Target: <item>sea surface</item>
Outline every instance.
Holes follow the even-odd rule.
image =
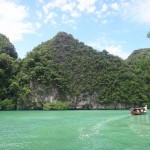
[[[150,150],[150,113],[144,115],[134,116],[130,115],[130,110],[91,110],[87,111],[82,111],[0,111],[0,150]]]

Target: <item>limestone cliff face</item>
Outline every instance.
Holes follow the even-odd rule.
[[[116,109],[128,109],[132,106],[131,105],[127,105],[122,103],[108,103],[110,104],[101,103],[97,102],[98,96],[98,95],[99,94],[95,93],[92,95],[91,95],[87,92],[85,93],[83,93],[78,96],[71,97],[70,95],[67,95],[65,101],[69,102],[70,109],[83,110],[102,110],[109,109],[107,110]],[[32,99],[34,99],[37,107],[41,107],[42,110],[42,104],[45,103],[53,102],[56,103],[61,99],[61,96],[56,88],[46,89],[48,90],[42,90],[45,88],[40,85],[40,86],[36,84],[31,81],[30,82],[30,86],[32,95]]]

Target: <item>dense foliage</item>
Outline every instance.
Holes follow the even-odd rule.
[[[150,90],[150,49],[142,49],[134,51],[126,61],[116,56],[111,55],[105,49],[101,52],[98,51],[73,38],[73,36],[60,31],[54,38],[39,45],[35,48],[22,60],[17,59],[14,48],[4,36],[1,36],[0,41],[1,45],[0,54],[0,106],[2,110],[19,109],[42,109],[46,110],[55,109],[73,109],[79,102],[85,101],[89,104],[97,103],[103,105],[111,104],[116,105],[119,103],[127,105],[139,105],[139,106],[150,103],[150,95],[148,91]],[[11,45],[9,50],[2,47],[5,45]],[[90,107],[90,105],[85,105],[85,109]]]
[[[0,108],[8,110],[15,109],[17,108],[15,107],[17,104],[16,100],[18,96],[17,92],[18,92],[19,87],[17,83],[17,79],[16,76],[18,72],[19,66],[19,60],[17,60],[17,54],[14,47],[10,42],[7,37],[3,36],[5,35],[0,34]]]
[[[69,104],[66,102],[61,102],[53,103],[55,102],[51,102],[49,103],[45,103],[43,106],[43,110],[65,110],[69,109]]]
[[[12,43],[10,43],[9,39],[5,36],[0,33],[0,54],[5,53],[7,54],[11,57],[16,58],[18,57],[17,53]]]

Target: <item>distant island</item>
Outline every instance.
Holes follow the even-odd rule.
[[[18,55],[14,46],[5,35],[0,34],[0,110],[48,110],[87,109],[129,109],[130,107],[148,105],[150,108],[150,48],[145,48],[133,51],[133,53],[125,60],[124,60],[117,56],[110,54],[105,50],[99,51],[88,46],[76,39],[71,35],[64,32],[59,32],[56,36],[49,40],[38,45],[22,59],[18,58]]]

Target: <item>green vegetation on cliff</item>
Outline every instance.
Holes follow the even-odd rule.
[[[11,106],[15,109],[53,109],[58,107],[60,109],[64,108],[76,109],[79,104],[82,105],[82,109],[92,109],[97,105],[104,105],[113,104],[114,108],[119,104],[128,105],[143,105],[150,102],[150,95],[148,91],[150,90],[150,77],[148,76],[150,72],[150,49],[142,49],[134,51],[126,61],[116,56],[111,55],[105,49],[101,52],[98,51],[89,46],[87,46],[82,42],[80,42],[71,35],[63,32],[60,32],[52,39],[40,44],[31,51],[24,59],[20,60],[14,59],[18,57],[13,57],[7,53],[0,53],[0,73],[1,79],[0,96],[1,106],[4,102],[3,101],[8,99],[12,102]],[[6,109],[6,107],[1,107],[1,109]],[[7,68],[3,64],[8,65]]]
[[[18,62],[20,61],[18,60],[17,59],[17,54],[14,47],[10,42],[8,38],[1,34],[0,35],[0,108],[8,110],[15,109],[14,104],[17,105],[16,102],[17,104],[16,100],[18,96],[17,94],[19,87],[17,83],[17,79],[16,76],[18,72],[19,66]]]
[[[4,53],[8,54],[11,58],[12,57],[16,59],[18,56],[16,51],[12,43],[10,43],[9,39],[5,36],[2,34],[0,34],[0,54]]]

